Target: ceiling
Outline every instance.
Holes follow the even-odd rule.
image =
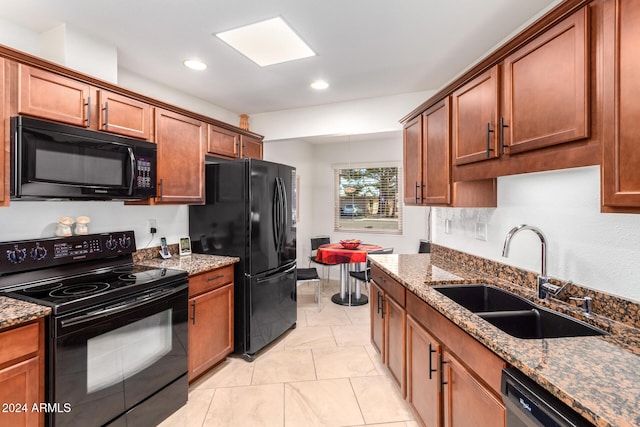
[[[37,32],[42,32],[64,23],[78,31],[117,47],[118,67],[203,99],[233,112],[251,114],[421,91],[438,89],[543,10],[559,0],[304,0],[54,0],[5,0],[0,8],[0,17]],[[217,39],[213,34],[280,15],[316,52],[317,56],[262,68]],[[203,73],[189,70],[182,65],[183,59],[197,57],[209,65]],[[321,77],[332,85],[326,91],[314,91],[308,84]]]

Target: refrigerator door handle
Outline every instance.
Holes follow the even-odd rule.
[[[270,281],[276,278],[277,278],[288,275],[294,272],[296,268],[296,266],[295,265],[280,273],[275,275],[262,278],[256,280],[256,283],[262,283],[266,281]]]
[[[280,190],[278,180],[276,177],[275,185],[272,211],[273,209],[273,216],[272,220],[274,240],[275,248],[276,252],[279,252],[280,246]]]

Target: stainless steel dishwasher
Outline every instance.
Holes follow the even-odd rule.
[[[580,427],[593,425],[569,407],[515,368],[507,368],[502,371],[501,391],[503,400],[506,407],[506,427],[566,427],[571,426]]]

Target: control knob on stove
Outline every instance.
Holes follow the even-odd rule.
[[[31,257],[35,260],[39,261],[45,258],[47,254],[47,250],[38,243],[36,243],[36,247],[32,248],[30,252]]]
[[[109,250],[113,250],[117,249],[117,245],[118,245],[117,241],[111,234],[105,243],[106,248]]]
[[[119,239],[119,243],[121,247],[126,249],[127,248],[131,245],[131,238],[128,236],[123,234]]]
[[[9,262],[13,264],[18,264],[22,262],[26,259],[27,252],[26,248],[19,248],[17,244],[16,246],[15,244],[14,249],[6,251]]]

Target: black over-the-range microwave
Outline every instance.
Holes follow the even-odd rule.
[[[11,199],[139,200],[156,196],[156,180],[157,150],[155,144],[121,136],[21,116],[11,117]]]

